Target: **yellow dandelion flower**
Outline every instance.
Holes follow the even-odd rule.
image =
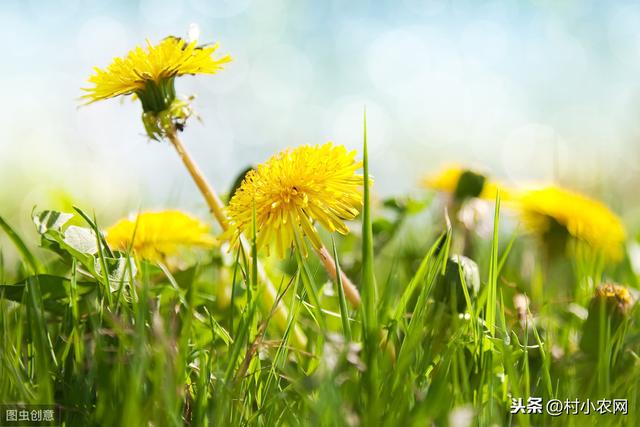
[[[626,236],[625,228],[620,219],[602,203],[577,193],[554,186],[524,191],[516,201],[523,223],[531,233],[535,234],[545,240],[556,240],[557,236],[551,234],[565,233],[578,240],[586,243],[612,260],[618,260],[622,254],[622,246]]]
[[[141,101],[145,112],[161,112],[168,108],[175,99],[174,79],[178,76],[200,74],[213,74],[222,69],[223,64],[230,62],[232,58],[228,55],[216,60],[211,56],[218,49],[218,44],[202,46],[198,46],[196,41],[188,42],[180,38],[171,36],[164,39],[157,45],[152,45],[148,40],[146,48],[138,46],[125,57],[116,59],[105,69],[95,68],[95,73],[88,78],[93,87],[82,89],[87,92],[82,98],[89,103],[118,96],[135,94]]]
[[[299,241],[301,250],[306,256],[306,247],[303,236],[309,239],[316,250],[320,251],[322,244],[315,225],[316,221],[329,231],[345,234],[349,231],[343,220],[355,219],[363,202],[363,177],[355,173],[363,164],[355,160],[355,151],[348,152],[344,146],[323,145],[303,146],[281,152],[248,173],[240,186],[231,199],[227,210],[234,239],[243,233],[247,236],[251,235],[254,207],[257,229],[257,246],[269,248],[272,242],[279,257],[283,257],[286,250]]]
[[[454,198],[460,201],[470,198],[478,197],[487,200],[495,200],[498,189],[500,190],[501,198],[504,199],[507,194],[504,188],[498,186],[495,182],[491,181],[483,174],[468,168],[457,165],[451,165],[444,168],[438,173],[434,175],[425,177],[422,181],[423,186],[427,188],[452,194]]]
[[[138,257],[154,262],[164,261],[166,257],[176,254],[180,247],[198,247],[207,248],[213,246],[216,241],[209,233],[208,225],[197,219],[183,212],[174,210],[155,212],[144,212],[131,219],[122,219],[106,230],[106,240],[111,247],[126,252],[130,247]]]

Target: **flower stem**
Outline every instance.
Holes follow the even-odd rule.
[[[193,160],[175,131],[167,132],[167,137],[175,148],[177,152],[206,201],[209,207],[211,212],[217,220],[223,231],[225,231],[229,228],[228,221],[224,212],[224,206],[221,200],[213,188],[207,181],[202,172]]]
[[[190,155],[174,129],[166,132],[167,137],[174,147],[207,203],[211,212],[216,219],[223,231],[227,231],[229,227],[228,219],[224,211],[224,205],[212,186],[209,184],[204,175]],[[262,293],[264,299],[263,302],[268,310],[276,303],[278,292],[268,277],[262,265],[258,262],[258,270],[259,282],[265,286],[265,292]],[[281,302],[279,302],[276,310],[274,310],[273,318],[277,325],[282,330],[286,330],[288,322],[289,313],[287,307]],[[307,339],[303,332],[297,326],[292,337],[295,345],[301,348],[306,347]],[[245,239],[240,238],[240,243],[243,247],[244,252],[247,254],[251,253]]]
[[[351,303],[354,308],[359,308],[361,301],[360,295],[358,290],[345,273],[341,269],[340,274],[342,285],[346,299]],[[325,246],[323,246],[318,250],[316,252],[325,269],[333,280],[335,281],[337,277],[337,270],[335,262],[331,255],[329,253]]]

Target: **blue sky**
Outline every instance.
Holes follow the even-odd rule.
[[[588,187],[611,178],[622,187],[638,181],[638,165],[640,46],[640,6],[631,2],[547,1],[253,1],[39,1],[4,1],[0,7],[0,38],[3,44],[0,115],[0,179],[17,183],[0,195],[5,202],[19,200],[26,208],[47,199],[47,194],[60,189],[97,206],[129,206],[132,200],[143,206],[201,206],[198,196],[169,145],[148,142],[143,134],[138,104],[114,100],[78,109],[78,95],[93,66],[103,66],[147,38],[156,41],[169,34],[184,35],[192,22],[200,25],[202,41],[219,41],[221,53],[230,53],[235,61],[217,76],[185,77],[177,87],[183,95],[197,94],[195,105],[204,123],[192,122],[183,138],[217,188],[228,188],[238,170],[264,160],[281,148],[330,140],[359,150],[361,144],[363,107],[367,107],[373,172],[378,193],[415,191],[418,178],[448,162],[471,163],[507,181],[570,181]]]

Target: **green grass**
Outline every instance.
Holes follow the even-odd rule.
[[[140,262],[135,268],[126,255],[109,249],[95,219],[79,210],[74,214],[85,222],[85,239],[94,239],[98,253],[88,253],[65,235],[65,216],[52,212],[36,217],[43,249],[30,248],[2,218],[0,224],[10,241],[23,262],[9,268],[0,261],[0,403],[55,403],[61,407],[65,426],[106,425],[363,425],[367,426],[452,425],[466,415],[470,425],[638,425],[640,376],[638,310],[630,311],[616,328],[610,315],[587,322],[580,313],[587,309],[596,284],[610,278],[635,286],[636,278],[628,262],[609,266],[596,257],[558,258],[554,267],[542,261],[533,241],[513,233],[501,233],[501,203],[496,199],[493,232],[488,238],[461,228],[452,211],[446,220],[437,202],[404,198],[389,199],[374,210],[364,127],[364,201],[361,232],[335,240],[327,235],[338,269],[357,281],[363,299],[359,310],[348,305],[339,283],[330,283],[316,259],[295,252],[280,265],[262,256],[290,314],[284,331],[272,324],[273,307],[261,307],[255,236],[251,236],[251,258],[240,250],[227,257],[215,250],[182,271]],[[510,414],[511,397],[574,400],[628,398],[629,415],[564,415]],[[454,257],[460,239],[473,239],[464,261]],[[589,353],[579,347],[584,336],[595,336],[597,351]],[[297,346],[291,336],[298,327],[309,339],[306,347]],[[515,294],[527,294],[531,305],[518,308],[513,303]],[[224,303],[219,296],[223,287],[232,288],[231,302]],[[43,256],[44,250],[56,254],[54,258]]]

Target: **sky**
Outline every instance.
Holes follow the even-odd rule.
[[[638,145],[640,130],[640,5],[632,2],[566,1],[415,1],[263,1],[241,0],[103,1],[31,1],[0,2],[0,40],[3,45],[0,114],[0,214],[8,210],[26,213],[60,195],[97,210],[128,211],[149,207],[180,207],[197,209],[205,206],[169,144],[149,141],[144,134],[137,102],[111,100],[83,107],[78,99],[90,73],[148,39],[153,43],[170,34],[185,36],[191,23],[200,26],[200,42],[219,42],[219,53],[232,55],[234,61],[216,76],[185,76],[176,84],[179,94],[196,96],[194,104],[201,121],[191,121],[182,138],[215,187],[225,192],[243,167],[261,162],[284,148],[332,141],[362,152],[363,114],[366,107],[372,173],[375,178],[375,192],[384,195],[418,191],[419,178],[447,163],[470,164],[507,182],[570,181],[582,186],[614,185],[612,192],[639,182]]]

